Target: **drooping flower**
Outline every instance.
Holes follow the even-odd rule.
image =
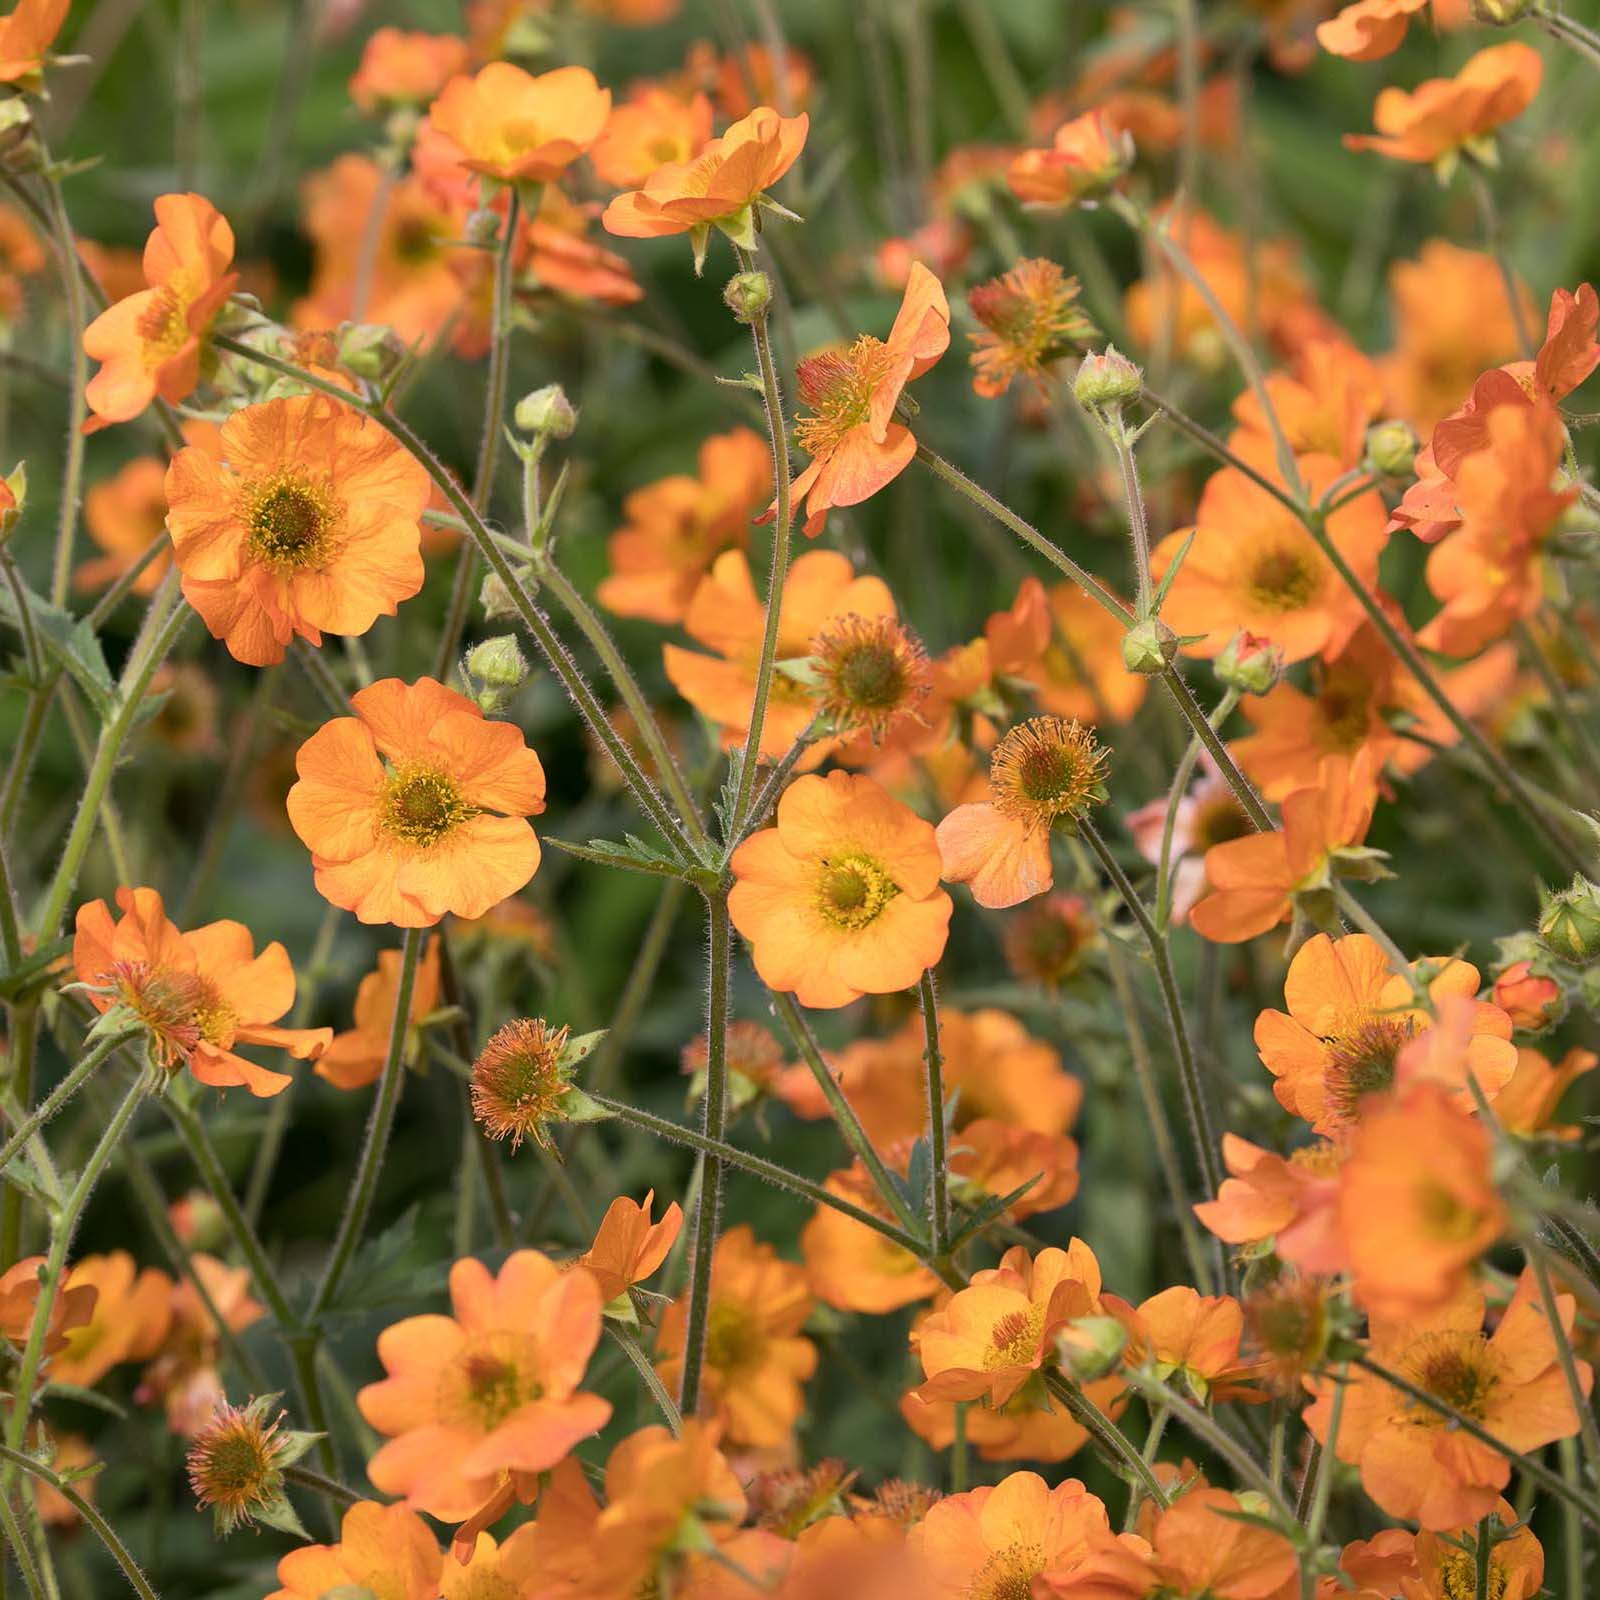
[[[289,792],[287,810],[296,833],[311,851],[317,888],[331,903],[355,912],[362,922],[389,922],[404,927],[432,927],[448,912],[469,919],[483,914],[527,883],[539,866],[540,846],[526,818],[544,810],[544,773],[538,758],[511,723],[487,721],[474,703],[425,676],[411,685],[390,677],[352,696],[353,717],[331,720],[300,747],[296,763],[299,780]]]
[[[558,179],[600,136],[611,110],[611,92],[601,89],[590,70],[572,65],[534,76],[507,61],[492,61],[474,76],[452,77],[429,109],[427,125],[445,140],[459,164],[480,177],[507,183],[547,183]]]
[[[1133,1306],[1113,1295],[1105,1296],[1105,1307],[1124,1325],[1129,1337],[1124,1359],[1131,1365],[1149,1364],[1165,1382],[1178,1381],[1202,1404],[1212,1401],[1265,1399],[1256,1382],[1259,1376],[1256,1366],[1240,1355],[1245,1322],[1243,1308],[1232,1296],[1204,1296],[1186,1285],[1175,1285]]]
[[[1204,1226],[1226,1243],[1251,1246],[1272,1239],[1276,1255],[1307,1273],[1329,1274],[1343,1270],[1348,1262],[1338,1227],[1338,1172],[1343,1156],[1339,1148],[1325,1141],[1302,1147],[1286,1158],[1259,1147],[1229,1132],[1222,1135],[1222,1152],[1229,1177],[1223,1181],[1215,1200],[1198,1203],[1193,1208]]]
[[[428,473],[377,422],[319,393],[241,408],[221,428],[222,461],[193,446],[178,453],[167,472],[168,523],[185,596],[236,658],[256,666],[279,662],[296,634],[320,645],[323,631],[357,636],[420,590],[425,575],[420,553],[421,517],[432,491]]]

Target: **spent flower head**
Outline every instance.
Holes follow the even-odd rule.
[[[568,1026],[553,1028],[544,1019],[518,1019],[504,1025],[490,1039],[472,1066],[470,1093],[473,1112],[487,1134],[494,1139],[510,1138],[514,1151],[526,1137],[547,1150],[553,1147],[547,1125],[565,1119],[564,1104],[572,1092]]]
[[[226,1537],[244,1523],[260,1523],[307,1538],[284,1492],[284,1470],[301,1458],[320,1435],[283,1429],[284,1410],[273,1411],[281,1396],[275,1393],[253,1397],[243,1407],[223,1405],[193,1438],[186,1459],[189,1478],[199,1508],[212,1507],[217,1535]]]
[[[833,620],[813,644],[813,664],[820,691],[818,708],[840,734],[864,733],[874,743],[881,743],[894,725],[913,714],[931,687],[931,669],[922,644],[910,630],[890,616],[865,617],[851,613]]]
[[[970,290],[968,307],[982,328],[969,336],[974,348],[969,360],[975,371],[974,388],[981,396],[994,397],[1006,392],[1015,379],[1025,376],[1041,382],[1048,366],[1092,338],[1097,330],[1079,303],[1079,281],[1066,275],[1054,261],[1027,257],[1003,273]]]
[[[1107,752],[1097,741],[1093,731],[1075,720],[1056,716],[1037,716],[1012,728],[997,746],[991,759],[990,780],[992,804],[1000,814],[1035,826],[1048,827],[1060,821],[1075,825],[1092,807],[1106,800],[1104,781]]]

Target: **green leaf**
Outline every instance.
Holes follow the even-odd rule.
[[[23,599],[34,627],[48,655],[81,686],[102,722],[109,719],[119,707],[118,694],[99,640],[86,621],[75,617],[23,585]],[[7,585],[0,585],[0,619],[20,632],[23,620],[14,591]]]

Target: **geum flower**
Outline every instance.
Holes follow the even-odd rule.
[[[290,1077],[264,1068],[236,1053],[236,1045],[259,1045],[284,1049],[297,1059],[316,1059],[331,1041],[331,1029],[286,1029],[271,1025],[293,1007],[296,981],[286,950],[275,941],[256,954],[250,931],[239,922],[223,920],[183,933],[167,918],[161,895],[152,888],[121,888],[116,892],[119,919],[101,899],[78,908],[72,958],[77,977],[95,1008],[103,1013],[118,1007],[147,1031],[151,1058],[170,1073],[185,1065],[198,1081],[220,1088],[243,1085],[255,1096],[273,1096],[289,1085]]]
[[[376,968],[363,976],[358,985],[351,1028],[336,1034],[314,1068],[315,1073],[342,1090],[356,1090],[377,1081],[386,1058],[394,1021],[403,953],[397,949],[379,951]],[[437,937],[427,940],[414,976],[405,1049],[406,1060],[412,1060],[418,1045],[418,1024],[437,1008],[440,995],[440,947]]]
[[[1334,17],[1319,24],[1316,30],[1317,41],[1325,51],[1351,60],[1365,62],[1381,59],[1397,50],[1406,34],[1410,18],[1429,4],[1429,0],[1357,0],[1341,9]]]
[[[948,349],[950,312],[944,290],[931,272],[918,261],[910,269],[902,303],[886,341],[864,333],[845,349],[830,349],[800,360],[796,374],[800,396],[811,413],[796,424],[796,441],[813,459],[791,485],[795,502],[805,499],[804,531],[809,538],[820,534],[830,509],[858,504],[882,489],[907,467],[916,454],[917,444],[910,430],[894,418],[906,384],[928,371]]]
[[[554,181],[598,139],[610,115],[611,96],[585,67],[568,66],[535,76],[508,62],[492,61],[473,77],[457,76],[447,83],[428,113],[428,126],[445,140],[459,164],[483,178],[503,183],[544,183]]]
[[[466,1519],[488,1502],[510,1504],[510,1491],[519,1481],[547,1471],[610,1419],[611,1404],[578,1388],[601,1330],[601,1289],[590,1273],[562,1268],[535,1250],[513,1252],[495,1277],[476,1259],[457,1260],[450,1272],[451,1315],[419,1315],[391,1325],[379,1336],[377,1349],[387,1377],[358,1391],[357,1401],[364,1419],[388,1438],[369,1463],[369,1477],[380,1490],[445,1521]]]
[[[197,194],[167,194],[153,202],[157,225],[144,246],[143,270],[147,288],[111,305],[83,330],[84,353],[103,365],[86,386],[85,397],[93,415],[85,427],[91,430],[139,416],[158,396],[172,405],[184,399],[199,385],[208,349],[206,342],[212,323],[238,281],[238,273],[230,273],[235,243],[231,226],[209,201]]]
[[[698,272],[702,269],[711,228],[715,227],[742,249],[753,250],[757,244],[756,208],[765,207],[791,216],[769,198],[766,192],[784,176],[803,150],[810,125],[806,114],[785,118],[769,106],[759,106],[716,137],[691,159],[657,166],[641,187],[614,197],[601,217],[606,231],[622,237],[648,238],[690,233]]]
[[[1193,1208],[1202,1225],[1227,1244],[1256,1246],[1272,1240],[1273,1253],[1307,1273],[1332,1274],[1343,1270],[1348,1261],[1338,1229],[1338,1173],[1342,1158],[1340,1148],[1324,1140],[1299,1148],[1286,1158],[1259,1147],[1231,1133],[1223,1133],[1222,1152],[1229,1176],[1222,1182],[1215,1200],[1197,1203]]]
[[[577,1264],[589,1271],[599,1284],[604,1302],[609,1305],[625,1295],[630,1288],[653,1274],[664,1262],[678,1236],[683,1222],[683,1210],[677,1202],[671,1203],[656,1222],[650,1221],[654,1193],[651,1189],[640,1204],[623,1195],[611,1202],[589,1249],[577,1258]]]
[[[0,21],[0,83],[15,84],[25,92],[40,87],[46,54],[67,17],[70,0],[20,0],[15,8]]]
[[[319,646],[324,632],[359,636],[422,587],[421,518],[432,491],[428,473],[375,421],[319,393],[242,407],[221,426],[222,462],[204,448],[180,450],[167,471],[168,524],[185,597],[236,659],[259,666],[277,663],[295,635]]]
[[[538,758],[511,723],[487,721],[474,703],[426,676],[410,686],[393,677],[374,683],[351,697],[355,716],[329,721],[300,747],[296,763],[299,778],[285,802],[294,830],[311,851],[317,889],[331,902],[366,922],[431,927],[446,914],[477,918],[529,882],[540,862],[540,846],[526,817],[544,810],[544,773]]]
[[[1059,126],[1049,148],[1024,150],[1013,159],[1005,175],[1013,193],[1026,204],[1048,206],[1070,205],[1106,193],[1132,166],[1134,151],[1131,137],[1114,129],[1102,112],[1092,110]]]
[[[1010,270],[968,291],[968,306],[981,328],[968,336],[974,348],[968,360],[974,369],[973,388],[978,395],[992,399],[1007,392],[1015,378],[1029,377],[1042,387],[1047,367],[1094,337],[1096,328],[1079,303],[1079,282],[1048,259],[1029,258],[1018,261]]]

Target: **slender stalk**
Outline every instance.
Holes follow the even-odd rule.
[[[381,1174],[405,1076],[405,1047],[410,1025],[412,997],[426,929],[408,928],[405,932],[386,1057],[350,1195],[334,1243],[309,1309],[313,1323],[331,1304],[364,1233]]]
[[[1591,1481],[1600,1483],[1600,1429],[1597,1425],[1592,1405],[1581,1381],[1570,1338],[1561,1318],[1554,1284],[1543,1252],[1535,1240],[1529,1239],[1523,1243],[1524,1254],[1537,1282],[1543,1311],[1549,1326],[1570,1401],[1577,1419],[1586,1462]]]
[[[324,711],[332,717],[348,716],[350,712],[349,697],[320,649],[301,638],[295,638],[291,644],[289,653],[320,700]]]
[[[932,970],[923,973],[917,988],[924,1032],[930,1155],[930,1203],[929,1236],[931,1253],[937,1258],[945,1255],[949,1236],[948,1159],[946,1149],[946,1119],[943,1085],[943,1057],[940,1035],[936,988]]]
[[[1578,1595],[1583,1593],[1583,1576],[1587,1553],[1582,1519],[1569,1502],[1562,1505],[1564,1569],[1566,1583],[1565,1594]],[[1562,1476],[1569,1481],[1577,1481],[1579,1459],[1576,1441],[1569,1438],[1557,1442]]]
[[[1537,23],[1552,37],[1584,58],[1593,66],[1600,70],[1600,37],[1573,19],[1558,12],[1541,12],[1536,13]]]
[[[731,928],[726,895],[720,892],[706,896],[709,939],[709,962],[707,988],[707,1064],[702,1127],[704,1162],[692,1249],[688,1307],[679,1406],[684,1415],[693,1415],[698,1407],[710,1320],[712,1273],[722,1198],[724,1163],[714,1148],[725,1143],[728,1080],[727,1037],[731,967]]]
[[[1149,1427],[1141,1454],[1144,1461],[1153,1470],[1170,1415],[1170,1408],[1159,1402],[1153,1408]],[[1127,1533],[1135,1530],[1139,1511],[1144,1499],[1143,1482],[1135,1481],[1131,1486],[1129,1499],[1124,1518],[1122,1532]]]
[[[725,864],[744,837],[761,826],[770,814],[796,765],[814,740],[820,718],[814,718],[792,743],[789,749],[769,774],[755,795],[739,832],[730,835],[725,851]]]
[[[107,1035],[95,1043],[50,1094],[27,1116],[0,1150],[0,1173],[43,1125],[68,1102],[114,1050],[141,1033],[139,1028],[130,1028]]]
[[[1169,1505],[1169,1497],[1143,1456],[1079,1385],[1058,1372],[1045,1372],[1045,1383],[1052,1398],[1059,1400],[1068,1412],[1111,1456],[1120,1461],[1132,1480],[1141,1486],[1146,1496],[1163,1510]]]
[[[332,1504],[342,1508],[347,1508],[361,1500],[362,1496],[342,1483],[300,1463],[294,1463],[283,1469],[284,1476],[287,1481],[316,1492]]]
[[[1150,541],[1146,506],[1140,482],[1134,447],[1127,428],[1119,415],[1108,422],[1105,430],[1117,458],[1128,516],[1136,589],[1136,613],[1141,619],[1149,616],[1151,607]]]
[[[1158,867],[1157,893],[1154,915],[1155,926],[1164,932],[1170,925],[1172,910],[1172,859],[1177,816],[1203,746],[1196,736],[1190,742],[1172,779],[1164,819]],[[1220,728],[1238,704],[1240,692],[1230,687],[1209,718],[1212,728]]]
[[[630,1330],[618,1322],[608,1319],[605,1325],[607,1332],[631,1363],[660,1412],[669,1429],[676,1436],[682,1432],[682,1416],[648,1356]]]
[[[1506,251],[1504,236],[1493,191],[1482,169],[1469,159],[1466,163],[1471,175],[1484,233],[1485,247],[1496,265],[1520,352],[1526,360],[1535,356],[1536,344],[1528,324],[1523,295]]]
[[[1337,1443],[1347,1391],[1347,1368],[1342,1365],[1335,1377],[1328,1424],[1328,1435],[1317,1463],[1309,1513],[1304,1523],[1306,1538],[1302,1549],[1300,1579],[1302,1600],[1315,1600],[1322,1535],[1325,1526],[1337,1459]]]
[[[1584,719],[1577,713],[1558,673],[1526,621],[1519,620],[1512,629],[1518,646],[1544,687],[1558,719],[1568,734],[1586,780],[1588,795],[1600,788],[1600,749]]]
[[[70,376],[66,453],[49,594],[52,604],[63,605],[68,592],[74,539],[80,510],[85,438],[82,427],[87,413],[88,358],[83,348],[82,333],[88,319],[83,279],[79,271],[76,238],[66,210],[60,180],[47,153],[41,149],[41,165],[52,235],[60,272],[68,325]]]
[[[45,1588],[23,1530],[11,1508],[8,1498],[0,1494],[0,1530],[6,1534],[6,1548],[16,1561],[31,1600],[47,1600]],[[0,1563],[0,1577],[3,1577],[3,1563]]]

